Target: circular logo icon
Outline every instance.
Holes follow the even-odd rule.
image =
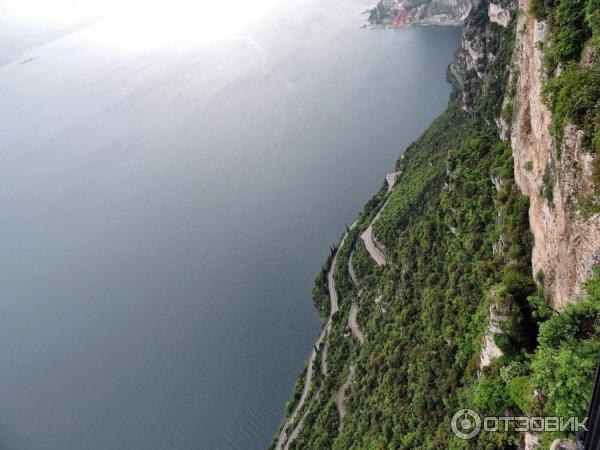
[[[481,428],[481,420],[479,415],[474,411],[470,409],[463,409],[456,412],[453,416],[451,422],[451,426],[453,434],[458,437],[466,440],[475,437],[479,432]]]

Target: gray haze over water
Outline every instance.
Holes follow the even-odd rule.
[[[415,28],[399,30],[359,30],[366,2],[325,0],[287,9],[251,31],[207,44],[122,47],[98,38],[98,28],[91,27],[42,45],[0,69],[0,448],[12,450],[201,449],[256,449],[268,446],[320,327],[311,299],[312,283],[328,250],[393,168],[397,156],[445,106],[449,92],[444,73],[461,36],[458,28]]]

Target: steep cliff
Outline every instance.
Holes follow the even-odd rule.
[[[515,75],[518,79],[514,104],[514,117],[511,129],[511,141],[514,155],[515,179],[520,188],[530,199],[530,222],[535,244],[532,256],[533,272],[538,274],[545,288],[548,302],[556,309],[562,309],[570,302],[582,294],[585,281],[592,275],[593,267],[600,262],[600,214],[585,215],[578,202],[595,196],[595,186],[593,174],[593,153],[582,148],[582,131],[572,124],[567,124],[562,141],[557,142],[551,133],[552,115],[544,100],[543,89],[546,81],[543,46],[548,40],[547,25],[530,14],[522,14],[518,20],[517,44],[514,59]],[[530,7],[528,0],[519,0],[519,8],[523,11],[529,11]]]
[[[424,4],[415,18],[413,22],[417,24],[428,25],[460,25],[468,15],[471,9],[473,2],[472,0],[433,0]]]
[[[326,375],[316,377],[311,389],[314,394],[292,435],[279,440],[282,448],[315,449],[513,448],[538,445],[548,447],[555,437],[573,437],[573,429],[558,433],[522,434],[511,428],[463,440],[453,434],[450,422],[454,413],[470,407],[483,416],[584,416],[600,354],[600,273],[594,267],[599,262],[600,212],[596,189],[600,165],[595,153],[600,153],[600,79],[596,46],[600,41],[593,24],[600,25],[598,0],[556,0],[552,8],[540,1],[547,21],[534,17],[526,0],[475,1],[464,23],[462,45],[448,71],[454,90],[446,110],[398,159],[394,186],[385,184],[365,207],[335,253],[334,267],[319,274],[313,296],[319,310],[328,310],[333,289],[340,309],[330,325]],[[297,396],[288,406],[288,422],[298,404]],[[565,39],[558,29],[578,39]],[[335,278],[335,284],[327,283],[327,273]]]

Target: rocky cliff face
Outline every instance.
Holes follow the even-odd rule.
[[[592,166],[592,156],[582,150],[581,141],[582,133],[573,126],[567,126],[562,143],[555,143],[550,133],[551,113],[542,101],[542,91],[544,80],[542,45],[546,38],[546,25],[527,14],[521,14],[518,20],[516,46],[514,56],[515,77],[518,76],[511,130],[511,141],[513,150],[515,179],[522,192],[530,198],[529,220],[535,242],[532,257],[533,272],[544,285],[549,305],[559,310],[582,293],[583,285],[592,273],[592,267],[600,262],[600,213],[586,218],[578,206],[578,202],[593,195]],[[519,0],[519,10],[528,11],[528,0]],[[501,22],[501,16],[494,12],[496,19]]]
[[[461,25],[470,12],[474,0],[433,0],[422,8],[413,22],[424,25]]]
[[[497,56],[497,27],[507,28],[519,9],[513,60],[512,83],[514,87],[514,98],[504,100],[504,108],[510,117],[496,117],[496,124],[503,139],[512,141],[515,179],[520,189],[530,200],[530,224],[535,243],[532,255],[533,272],[544,285],[548,303],[558,310],[582,294],[583,286],[592,273],[592,268],[600,262],[600,214],[587,216],[580,205],[594,196],[592,155],[582,149],[582,132],[571,125],[566,126],[563,141],[557,144],[550,133],[552,114],[544,103],[542,93],[545,80],[542,48],[546,38],[546,25],[528,14],[528,0],[519,0],[518,4],[504,0],[485,4],[485,18],[482,4],[477,4],[466,22],[461,48],[450,69],[461,87],[464,109],[468,111],[483,88],[488,88],[484,75],[486,67]],[[595,58],[586,51],[583,56],[582,63]]]
[[[488,13],[490,21],[499,25],[503,27],[507,27],[511,19],[512,12],[510,8],[501,6],[503,5],[496,3],[490,2],[488,9]]]
[[[501,325],[507,318],[509,312],[501,306],[499,302],[497,302],[495,289],[491,289],[490,295],[492,302],[489,313],[489,321],[483,340],[482,349],[480,357],[480,368],[482,369],[489,366],[495,358],[497,358],[503,355],[503,353],[496,343],[494,337],[502,333]]]
[[[473,102],[483,90],[490,90],[490,83],[498,82],[488,72],[488,79],[484,79],[488,66],[496,59],[502,38],[502,30],[508,27],[512,19],[516,15],[514,2],[510,0],[501,0],[494,3],[489,3],[481,1],[473,3],[471,15],[465,20],[461,46],[450,67],[451,72],[458,83],[463,97],[464,110],[469,110],[472,106]]]

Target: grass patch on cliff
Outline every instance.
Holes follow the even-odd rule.
[[[559,151],[564,135],[565,126],[570,123],[575,125],[584,131],[583,146],[589,151],[600,152],[600,65],[597,58],[600,53],[600,0],[530,0],[530,12],[539,19],[546,20],[549,32],[548,41],[544,46],[544,55],[546,74],[549,78],[544,87],[545,100],[553,114],[551,129]],[[586,64],[580,64],[582,52],[588,45],[596,55]]]
[[[558,145],[562,142],[565,127],[569,122],[584,130],[583,147],[591,151],[600,152],[600,66],[583,67],[574,63],[569,63],[559,76],[549,80],[545,85],[543,93],[545,100],[553,114],[551,127]]]
[[[548,24],[551,44],[546,55],[548,68],[552,73],[558,64],[578,60],[585,45],[591,39],[597,50],[600,51],[600,0],[530,0],[530,13],[540,20],[545,20]]]

